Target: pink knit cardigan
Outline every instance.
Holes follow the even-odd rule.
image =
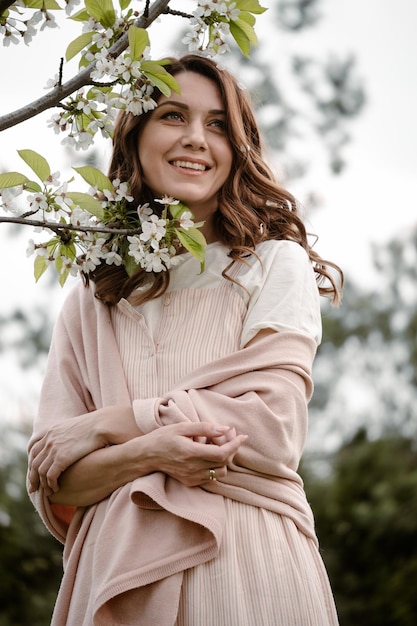
[[[287,331],[253,341],[250,346],[201,367],[182,380],[163,398],[135,399],[132,404],[141,431],[149,432],[158,427],[182,421],[220,421],[249,436],[237,454],[225,480],[208,483],[204,488],[188,488],[160,472],[139,478],[115,491],[109,498],[93,506],[73,511],[72,507],[53,507],[41,490],[30,497],[52,535],[65,543],[64,559],[65,573],[52,624],[150,625],[166,626],[174,624],[184,570],[215,557],[221,542],[224,517],[223,496],[289,516],[302,532],[316,541],[313,518],[297,469],[305,441],[307,426],[307,405],[312,393],[311,368],[316,349],[316,342],[304,333]],[[86,289],[80,284],[70,293],[55,327],[34,435],[56,421],[109,405],[131,404],[108,309],[94,298],[93,289]],[[80,599],[74,616],[74,600],[71,596],[74,580],[86,573],[79,570],[87,564],[90,569],[88,598]]]

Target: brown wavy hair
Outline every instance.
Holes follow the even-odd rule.
[[[226,130],[233,153],[232,166],[230,175],[219,192],[217,209],[214,218],[217,239],[230,249],[231,262],[244,262],[243,257],[254,250],[261,241],[272,239],[296,241],[305,249],[314,267],[320,294],[330,298],[334,304],[339,304],[343,282],[343,273],[337,265],[320,257],[309,244],[306,230],[298,210],[296,200],[286,189],[279,185],[262,155],[262,144],[259,130],[247,92],[241,88],[232,74],[218,66],[213,60],[194,54],[187,54],[179,59],[171,58],[165,68],[172,76],[184,72],[193,72],[207,77],[218,86],[226,110]],[[161,205],[155,206],[151,190],[144,184],[138,149],[141,132],[152,112],[136,116],[130,113],[121,112],[116,122],[113,140],[113,152],[108,174],[112,180],[116,178],[129,182],[133,198],[132,213],[136,213],[136,206],[149,201],[155,213],[159,213]],[[137,287],[146,284],[147,288],[134,298],[134,303],[139,304],[162,295],[169,286],[169,272],[150,273],[140,269],[129,277],[123,266],[109,266],[103,263],[85,279],[95,281],[96,296],[107,304],[114,305],[122,298],[128,298]],[[151,96],[157,103],[162,93],[156,88]]]

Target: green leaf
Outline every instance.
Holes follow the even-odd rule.
[[[25,189],[28,191],[37,193],[38,192],[42,192],[42,187],[35,181],[28,181],[25,186]]]
[[[69,269],[64,269],[63,271],[64,264],[62,258],[58,255],[55,260],[55,267],[58,277],[58,281],[61,287],[63,287],[67,279],[69,274]]]
[[[261,6],[258,0],[236,0],[236,7],[242,11],[247,11],[251,13],[257,14],[261,14],[268,10],[267,8]]]
[[[130,52],[131,59],[134,61],[140,60],[146,47],[150,45],[150,42],[148,32],[144,29],[133,26],[130,26],[128,32],[128,36]]]
[[[177,93],[180,93],[180,88],[178,83],[174,76],[173,76],[162,66],[167,63],[163,60],[160,61],[145,61],[141,63],[141,68],[144,72],[148,72],[156,76],[159,76],[171,89]]]
[[[0,173],[0,189],[10,188],[25,184],[31,181],[24,175],[17,172],[9,172],[5,173]]]
[[[64,269],[63,271],[64,263],[62,257],[69,259],[73,262],[76,256],[76,249],[73,243],[68,244],[60,244],[59,248],[58,253],[55,260],[55,266],[58,276],[59,284],[63,287],[69,275],[69,269]]]
[[[88,12],[94,19],[102,24],[106,28],[112,27],[114,24],[116,19],[116,15],[114,9],[113,4],[111,0],[85,0],[85,5]]]
[[[35,259],[34,264],[34,273],[35,281],[37,282],[46,270],[48,267],[48,263],[47,259],[43,256],[42,256],[37,255]]]
[[[124,258],[124,263],[125,269],[128,275],[130,276],[134,274],[138,268],[139,267],[133,257],[125,253]]]
[[[88,11],[84,8],[73,14],[68,18],[72,20],[74,21],[87,22],[88,22],[90,16],[88,12]]]
[[[179,219],[184,212],[186,211],[190,211],[190,209],[184,204],[180,202],[178,203],[169,205],[169,209],[171,214],[174,219]]]
[[[184,248],[194,255],[200,263],[201,267],[201,272],[204,271],[206,241],[204,235],[196,228],[191,228],[187,230],[175,229],[175,233]]]
[[[89,33],[84,33],[72,41],[67,47],[65,55],[65,58],[67,62],[70,60],[91,43],[94,32],[87,32]]]
[[[141,69],[145,75],[149,77],[150,80],[155,79],[155,84],[161,91],[165,95],[170,95],[170,90],[180,94],[180,88],[178,83],[174,76],[168,73],[162,65],[167,63],[165,59],[160,61],[144,61],[141,65]],[[163,92],[159,84],[162,80],[164,84],[163,88],[168,92],[166,93]]]
[[[27,164],[39,178],[41,182],[45,182],[50,175],[50,167],[46,159],[33,150],[26,149],[24,150],[18,150],[19,155]]]
[[[252,28],[242,20],[230,21],[230,30],[231,34],[235,40],[241,51],[246,57],[249,57],[250,49],[252,44],[257,45],[257,41],[256,36]],[[251,32],[252,30],[251,37],[249,37],[247,32],[250,28]],[[255,43],[250,39],[253,39],[253,35],[255,38]]]
[[[119,3],[121,10],[125,10],[130,4],[131,0],[119,0]]]
[[[66,197],[70,198],[74,203],[82,209],[97,217],[101,222],[104,218],[104,211],[102,206],[100,202],[94,198],[90,194],[79,192],[67,192]]]
[[[171,91],[175,91],[176,93],[180,93],[180,87],[176,79],[157,63],[153,63],[152,61],[145,61],[141,66],[141,70],[146,77],[154,86],[158,88],[160,92],[166,96],[171,95]]]
[[[25,0],[24,3],[27,8],[31,8],[51,10],[62,10],[62,7],[54,0]]]
[[[232,22],[238,26],[245,34],[248,39],[252,45],[257,46],[258,44],[258,39],[254,30],[251,24],[243,19],[239,18]]]
[[[249,26],[254,27],[254,26],[256,22],[256,18],[251,13],[244,11],[245,12],[241,12],[239,16],[239,20],[241,20],[248,24]]]
[[[100,192],[106,189],[113,192],[113,186],[109,178],[100,170],[92,166],[82,166],[73,169],[78,172],[87,183],[92,186],[97,188]]]

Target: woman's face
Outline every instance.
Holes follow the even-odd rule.
[[[233,154],[230,143],[225,131],[225,110],[217,85],[211,80],[197,73],[191,72],[182,72],[175,76],[180,86],[180,94],[173,93],[168,97],[162,96],[142,131],[139,141],[139,157],[145,182],[157,198],[166,195],[180,200],[188,206],[197,220],[210,220],[217,207],[218,192],[228,177],[231,170]]]

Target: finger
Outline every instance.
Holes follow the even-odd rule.
[[[46,431],[43,431],[35,437],[31,438],[31,439],[28,444],[28,453],[30,453],[34,446],[39,443],[46,433]]]
[[[236,437],[236,429],[233,427],[227,430],[223,435],[212,437],[210,442],[216,445],[220,446],[232,440]]]
[[[30,469],[28,473],[28,489],[29,493],[33,493],[37,491],[39,487],[40,483],[39,478],[37,471]]]
[[[213,424],[209,422],[186,422],[172,426],[177,429],[179,434],[191,437],[205,437],[210,439],[214,437],[223,435],[229,430],[229,426],[225,425],[217,424]]]
[[[232,459],[243,442],[247,439],[247,435],[239,435],[231,441],[220,446],[214,445],[205,445],[195,444],[200,447],[195,450],[195,454],[213,466],[219,466],[226,465]]]
[[[203,480],[205,483],[225,479],[227,475],[227,465],[217,467],[212,467],[207,470],[203,471]]]

